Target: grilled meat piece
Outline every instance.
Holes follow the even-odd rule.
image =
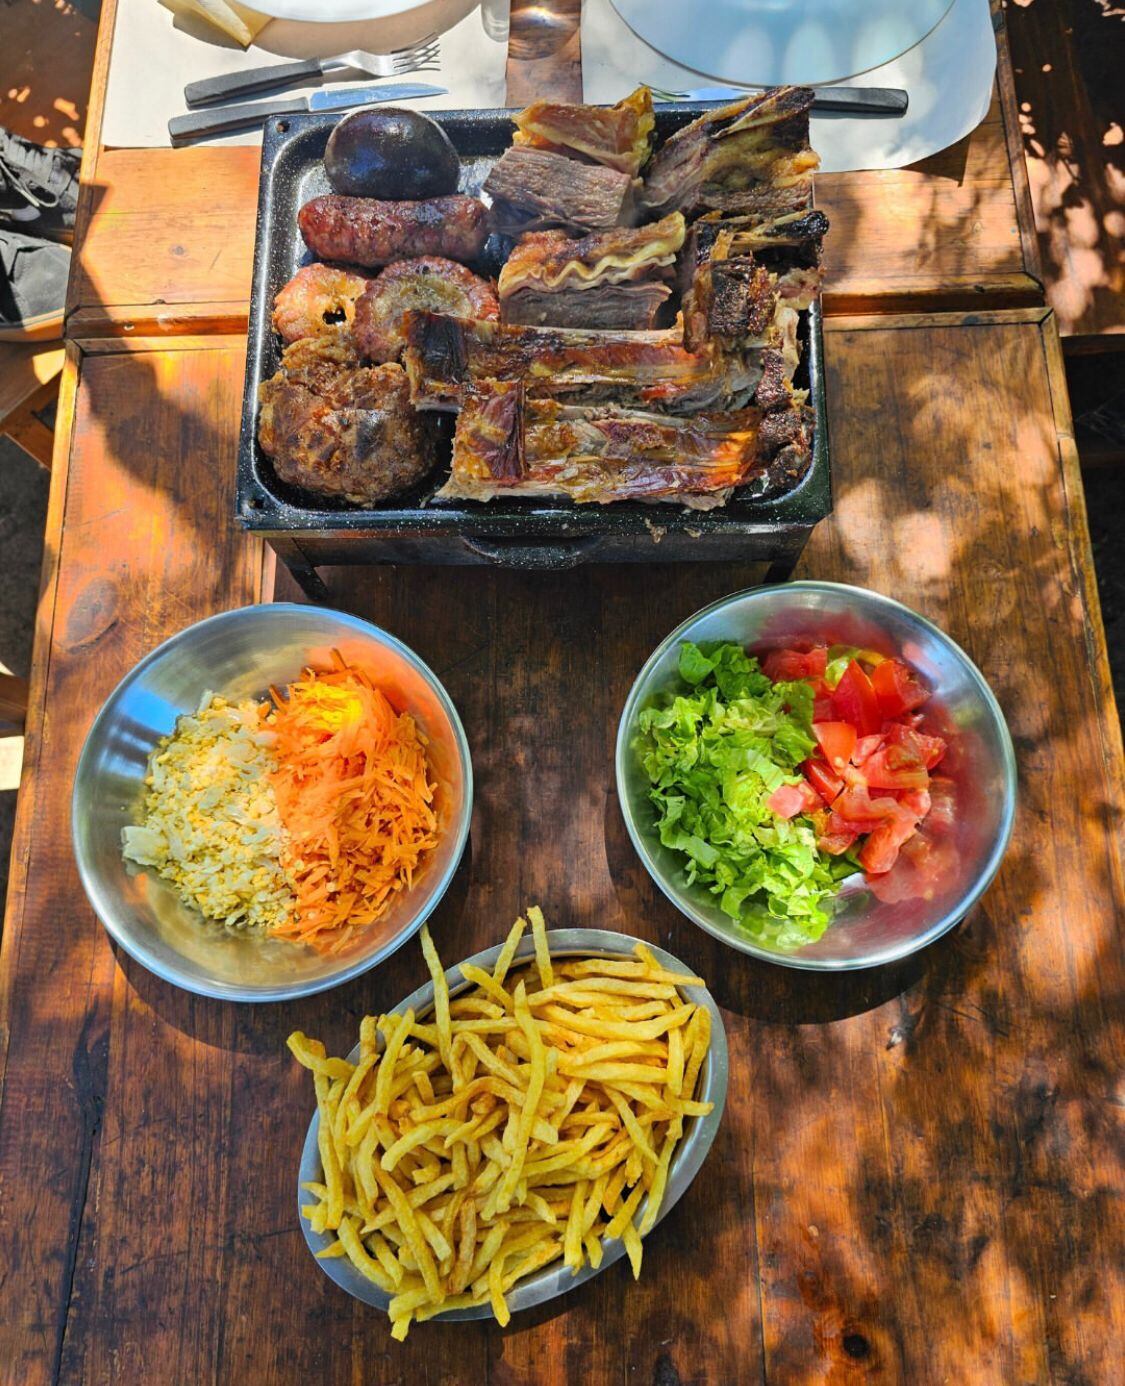
[[[708,113],[672,135],[654,157],[648,171],[641,200],[644,206],[661,214],[678,208],[687,215],[713,210],[742,213],[765,219],[811,209],[812,173],[820,160],[808,145],[809,113],[814,93],[808,88],[778,87]]]
[[[371,506],[418,483],[432,467],[432,451],[427,447],[424,426],[410,404],[408,382],[402,367],[392,364],[373,367],[361,363],[349,339],[341,335],[302,339],[284,351],[280,370],[259,387],[259,443],[282,481],[312,492]]]
[[[484,320],[499,318],[500,311],[496,291],[489,281],[473,273],[462,265],[441,257],[423,257],[398,261],[386,268],[367,285],[355,308],[353,335],[361,355],[377,362],[398,360],[405,345],[402,323],[403,314],[410,309],[424,309]]]
[[[734,488],[752,482],[758,495],[791,486],[805,473],[811,460],[811,412],[797,399],[786,413],[765,415],[755,408],[677,417],[623,409],[614,405],[579,407],[528,397],[520,381],[488,382],[468,392],[456,429],[451,476],[438,497],[485,501],[501,496],[566,496],[579,503],[672,500],[701,509],[726,503]]]
[[[548,292],[529,287],[517,289],[504,300],[502,307],[503,320],[511,324],[617,330],[651,330],[656,327],[662,309],[671,296],[672,289],[663,283],[638,282],[626,284],[598,284],[579,292]]]
[[[498,229],[514,236],[533,229],[556,227],[580,233],[629,224],[632,219],[633,180],[628,174],[599,165],[584,164],[551,151],[522,147],[509,147],[484,180],[483,189],[492,199],[492,219]]]
[[[421,409],[458,409],[466,387],[490,380],[524,381],[529,395],[587,401],[608,400],[685,412],[706,408],[735,408],[749,400],[762,374],[759,363],[724,353],[717,344],[709,343],[697,354],[685,350],[679,329],[647,332],[587,331],[558,328],[541,328],[470,321],[426,312],[410,312],[403,323],[408,345],[402,360],[410,377],[413,402]]]
[[[356,301],[369,284],[367,275],[338,266],[316,263],[303,266],[275,297],[272,319],[274,328],[288,344],[303,338],[334,334],[350,327],[355,314]]]
[[[315,197],[301,207],[297,222],[308,247],[320,258],[373,268],[398,260],[427,256],[439,256],[467,263],[478,258],[489,233],[487,208],[477,199],[457,194],[420,201],[386,201],[329,194]]]
[[[591,161],[635,177],[650,158],[654,121],[651,91],[642,85],[628,97],[610,107],[536,101],[512,118],[518,130],[512,140],[514,145],[548,150]]]
[[[664,302],[672,295],[664,283],[684,242],[685,222],[678,212],[662,220],[636,229],[620,228],[593,233],[576,240],[559,231],[531,233],[521,238],[504,266],[498,282],[502,319],[510,323],[594,328],[651,329]]]

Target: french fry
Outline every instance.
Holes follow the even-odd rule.
[[[541,988],[546,989],[553,985],[554,977],[546,931],[546,926],[542,912],[538,906],[532,906],[528,911],[528,916],[532,926],[537,970],[539,974]]]
[[[526,920],[522,917],[518,917],[513,925],[497,959],[493,972],[493,979],[498,984],[502,986],[519,943],[526,928]]]
[[[295,1059],[313,1073],[322,1177],[302,1185],[310,1200],[300,1209],[310,1228],[329,1239],[318,1256],[343,1258],[387,1297],[392,1337],[401,1342],[413,1324],[455,1308],[486,1304],[503,1326],[510,1318],[509,1294],[541,1267],[560,1262],[574,1273],[604,1264],[604,1238],[619,1238],[635,1274],[640,1274],[644,1239],[660,1216],[684,1123],[712,1110],[696,1093],[710,1043],[710,1013],[684,1000],[680,988],[701,983],[663,968],[642,944],[631,958],[551,958],[543,913],[534,907],[512,926],[491,972],[467,963],[460,968],[468,988],[451,999],[429,930],[421,930],[422,949],[434,986],[433,1014],[364,1016],[357,1064],[328,1056],[322,1044],[296,1031],[288,1042]],[[535,954],[527,965],[514,961],[529,921]]]

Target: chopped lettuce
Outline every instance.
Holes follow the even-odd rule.
[[[813,824],[804,815],[785,821],[769,810],[765,801],[780,785],[800,781],[799,766],[815,749],[812,727],[813,691],[804,681],[773,684],[741,647],[731,643],[701,647],[686,641],[679,652],[679,672],[685,688],[665,694],[658,705],[641,711],[635,749],[649,781],[660,839],[665,847],[683,854],[686,883],[708,889],[724,912],[751,936],[786,950],[815,941],[829,924],[838,881],[855,869],[851,863],[820,853]]]

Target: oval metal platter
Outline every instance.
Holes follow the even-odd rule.
[[[700,1073],[698,1098],[714,1104],[711,1114],[685,1121],[684,1135],[672,1160],[664,1201],[656,1222],[657,1226],[685,1193],[701,1168],[722,1120],[727,1090],[729,1063],[725,1031],[720,1010],[707,988],[688,986],[679,989],[686,1000],[708,1009],[712,1020],[710,1048]],[[603,1258],[597,1270],[587,1263],[574,1275],[559,1260],[515,1285],[506,1298],[512,1313],[543,1303],[583,1284],[619,1260],[626,1250],[621,1239],[604,1238]],[[579,956],[631,957],[636,938],[610,931],[578,929],[550,930],[548,935],[552,959]],[[385,1311],[391,1299],[342,1256],[316,1262],[329,1278],[353,1297]],[[318,1147],[319,1114],[314,1114],[304,1143],[298,1178],[298,1208],[304,1199],[301,1183],[322,1181],[323,1172]],[[395,1006],[390,1014],[401,1014],[412,1008],[420,1019],[433,1008],[433,985],[431,981]],[[491,1306],[484,1304],[436,1314],[431,1322],[493,1318]],[[329,1248],[335,1235],[314,1233],[304,1215],[298,1215],[305,1239],[313,1256]],[[502,948],[498,944],[463,961],[491,972]],[[445,972],[451,998],[470,988],[458,964]],[[648,946],[664,968],[692,975],[677,958],[652,944]],[[534,960],[533,940],[529,934],[521,940],[512,965]],[[355,1063],[360,1050],[357,1043],[348,1058]]]

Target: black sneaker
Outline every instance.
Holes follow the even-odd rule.
[[[78,189],[78,173],[81,151],[69,149],[48,149],[0,127],[0,224],[11,226],[30,235],[60,236],[71,232],[74,226]]]
[[[47,341],[61,338],[71,253],[68,247],[43,239],[0,228],[0,340]]]

